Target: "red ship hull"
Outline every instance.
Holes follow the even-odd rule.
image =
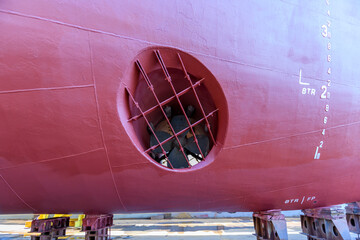
[[[359,173],[360,161],[360,69],[355,58],[360,55],[360,16],[356,8],[357,1],[330,2],[320,1],[303,3],[295,0],[279,1],[229,1],[225,3],[213,1],[75,1],[16,1],[4,0],[0,5],[0,213],[67,213],[71,212],[102,213],[177,211],[254,211],[272,209],[306,209],[360,200]],[[137,56],[145,49],[157,47],[176,50],[190,55],[203,64],[216,78],[218,90],[226,98],[217,100],[215,88],[210,91],[219,109],[218,142],[204,162],[189,170],[171,170],[157,164],[140,148],[126,122],[129,114],[121,109],[125,87],[129,87],[127,80]]]

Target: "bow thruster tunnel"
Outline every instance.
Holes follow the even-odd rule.
[[[223,142],[227,123],[227,113],[226,100],[219,84],[213,75],[202,63],[192,56],[176,49],[175,48],[148,48],[137,55],[128,74],[129,78],[124,79],[124,87],[121,91],[123,101],[119,101],[126,110],[126,118],[120,116],[127,132],[140,151],[151,161],[161,167],[175,170],[196,169],[206,165],[213,161]]]

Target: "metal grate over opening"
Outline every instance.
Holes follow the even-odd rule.
[[[152,57],[154,61],[151,68],[152,72],[146,72],[144,67],[140,60],[136,60],[135,62],[139,75],[139,82],[137,88],[142,84],[143,88],[139,90],[140,94],[133,94],[129,88],[125,88],[129,98],[129,104],[132,109],[130,118],[127,120],[138,127],[143,132],[147,129],[148,136],[141,137],[144,143],[144,152],[150,156],[156,162],[171,169],[189,168],[203,161],[204,161],[211,148],[216,145],[216,121],[218,109],[211,102],[211,97],[204,98],[199,89],[207,79],[203,78],[198,78],[188,73],[182,57],[180,53],[171,54],[172,68],[166,65],[160,50],[157,49],[152,52]],[[174,61],[178,67],[174,68]]]

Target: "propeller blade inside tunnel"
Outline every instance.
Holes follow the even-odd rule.
[[[171,121],[171,124],[173,128],[176,133],[179,132],[184,129],[190,126],[188,124],[186,118],[184,115],[176,115],[178,116],[174,116]],[[188,133],[189,129],[187,131],[182,134],[181,135],[181,136],[185,136]]]
[[[188,168],[189,166],[189,165],[186,158],[184,156],[182,152],[176,147],[175,146],[169,155],[168,158],[173,168],[177,169],[184,168]]]
[[[205,157],[208,151],[209,149],[209,140],[207,136],[203,135],[196,135],[197,140],[202,153],[205,155],[205,156],[202,157]],[[201,154],[197,145],[194,140],[194,137],[192,137],[188,139],[188,143],[183,147],[192,153],[197,154]]]
[[[171,137],[171,136],[169,133],[161,131],[155,131],[155,133],[157,137],[160,142],[160,143],[165,140]],[[171,150],[172,142],[174,140],[171,140],[162,145],[163,147],[166,152],[168,152]],[[150,137],[150,147],[154,146],[159,144],[154,135],[152,134]],[[162,153],[162,150],[160,146],[153,150],[154,153]]]

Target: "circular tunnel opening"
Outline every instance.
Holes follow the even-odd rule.
[[[201,166],[204,162],[208,162],[208,156],[212,155],[211,160],[214,160],[213,149],[219,148],[219,143],[223,143],[226,126],[220,128],[221,123],[227,123],[226,101],[219,84],[209,70],[195,58],[176,49],[164,48],[150,48],[139,54],[134,63],[133,80],[131,87],[125,88],[125,98],[128,105],[129,117],[126,122],[126,127],[131,129],[132,135],[136,137],[138,146],[151,161],[165,168],[172,169],[189,169],[195,166]]]

